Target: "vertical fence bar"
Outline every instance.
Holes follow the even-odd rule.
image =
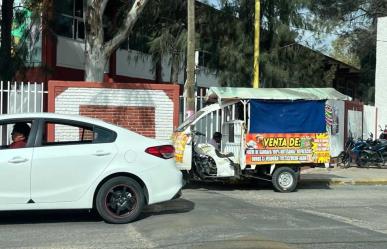
[[[36,112],[37,106],[37,84],[38,83],[34,82],[34,112]]]
[[[187,101],[185,96],[184,98],[183,96],[183,121],[185,121],[186,117],[186,101]]]
[[[220,124],[221,122],[220,127],[220,132],[223,133],[223,129],[222,131],[224,120],[224,108],[222,108],[221,111],[221,118],[220,122],[221,120]]]
[[[251,117],[250,113],[251,111],[250,102],[246,105],[248,105],[248,117],[247,120],[248,118],[247,125],[248,123],[247,127],[249,133],[250,130],[250,121]]]
[[[27,97],[27,111],[29,114],[30,110],[30,93],[31,91],[30,86],[30,82],[26,83],[28,84],[27,87],[27,94],[28,92]]]
[[[24,99],[24,82],[21,82],[21,87],[20,91],[21,89],[21,93],[20,97],[21,95],[20,104],[20,112],[23,113]]]
[[[11,113],[10,112],[10,101],[11,103],[10,96],[10,83],[8,80],[7,85],[7,114]]]
[[[212,138],[213,132],[214,118],[213,119],[214,113],[215,112],[211,112],[210,115],[210,134]]]
[[[220,131],[219,124],[219,109],[217,109],[216,112],[216,131]]]
[[[246,124],[247,124],[246,115],[247,117],[246,113],[247,109],[246,111],[246,102],[245,101],[241,102],[243,103],[243,118],[245,119],[243,119],[245,123]]]
[[[207,138],[209,137],[208,134],[208,115],[206,115],[205,118],[205,134]]]
[[[232,120],[235,120],[235,108],[236,110],[235,106],[236,107],[234,103],[232,106]]]
[[[199,104],[198,106],[198,97],[195,91],[195,112],[197,112]]]
[[[201,132],[202,132],[203,128],[203,124],[202,120],[199,120],[196,124],[196,125],[195,129]],[[201,96],[196,97],[198,98],[198,104],[200,108],[201,104],[199,97]],[[202,138],[203,137],[199,136],[199,141],[202,142]]]
[[[14,106],[13,108],[14,112],[12,113],[17,113],[17,108],[16,110],[17,104],[17,83],[15,80],[14,85],[14,99],[13,103],[14,101]]]
[[[3,86],[3,81],[1,81],[0,84],[1,84],[0,89],[1,96],[0,97],[1,102],[0,103],[0,114],[3,114],[3,93],[4,95]]]
[[[43,103],[44,99],[44,82],[42,82],[41,85],[41,105],[40,112],[43,112],[44,105],[43,107],[44,101]]]

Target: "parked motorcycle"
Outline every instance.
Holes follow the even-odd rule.
[[[345,149],[339,155],[337,159],[337,165],[342,168],[346,168],[350,167],[351,159],[351,153],[352,149],[354,146],[355,142],[353,138],[351,137],[349,137],[345,144]]]
[[[377,140],[376,139],[375,144],[371,145],[368,146],[359,152],[359,156],[357,162],[358,166],[363,167],[368,167],[372,165],[377,165],[375,166],[381,167],[385,165],[387,157],[387,141],[385,140]]]
[[[340,153],[338,157],[338,163],[337,161],[338,166],[342,168],[346,168],[350,167],[351,164],[354,160],[357,164],[361,151],[363,151],[366,147],[371,145],[373,141],[373,134],[371,133],[369,139],[365,140],[358,139],[356,142],[352,137],[349,137],[345,145],[345,150]]]

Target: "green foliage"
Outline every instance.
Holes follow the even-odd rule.
[[[3,65],[0,75],[2,80],[11,80],[15,78],[16,74],[22,76],[26,69],[34,65],[33,57],[38,51],[35,50],[35,43],[40,37],[39,27],[41,23],[41,15],[43,8],[44,10],[43,4],[50,1],[48,0],[27,0],[23,1],[23,5],[12,5],[13,13],[12,20],[1,20],[4,22],[12,22],[12,36],[10,50],[10,56],[1,56],[0,60],[0,64]],[[3,53],[7,54],[4,50]]]
[[[295,28],[312,29],[314,24],[305,15],[305,9],[310,1],[304,0],[287,1],[283,0],[261,0],[260,73],[261,87],[275,87],[330,86],[336,68],[325,69],[324,56],[296,44],[297,33]],[[221,12],[215,16],[210,13],[207,18],[217,25],[208,25],[205,33],[211,35],[208,44],[204,43],[218,58],[213,60],[210,66],[218,71],[222,84],[228,86],[251,86],[253,62],[254,24],[254,0],[221,1]]]
[[[178,71],[179,72],[183,64],[185,54],[187,37],[187,26],[186,1],[164,0],[153,0],[147,4],[141,16],[137,22],[130,38],[131,47],[138,47],[140,43],[144,47],[140,50],[151,54],[154,64],[153,70],[157,71],[161,69],[161,63],[163,58],[169,56],[169,64],[172,66],[170,82],[177,82]]]
[[[339,39],[345,40],[346,45],[346,49],[339,50],[351,58],[352,54],[358,58],[361,72],[360,79],[360,91],[362,94],[361,98],[363,102],[369,103],[373,103],[374,99],[374,89],[376,60],[376,32],[377,18],[383,16],[387,15],[387,0],[328,0],[324,1],[314,1],[309,8],[322,19],[320,25],[329,31],[341,27],[342,31]]]
[[[330,55],[334,58],[349,65],[351,65],[357,68],[360,68],[360,61],[358,55],[354,53],[355,52],[351,50],[351,41],[349,38],[343,37],[338,37],[332,44],[333,50]]]

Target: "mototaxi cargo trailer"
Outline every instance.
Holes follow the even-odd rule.
[[[322,167],[328,167],[330,162],[329,143],[329,126],[326,121],[327,110],[326,105],[326,100],[351,100],[348,96],[344,95],[332,88],[265,88],[257,89],[247,88],[213,87],[208,90],[206,99],[209,104],[188,118],[178,127],[173,136],[177,166],[190,178],[216,181],[236,178],[239,179],[252,178],[271,182],[275,190],[281,192],[290,192],[296,189],[300,176],[300,168],[305,166]],[[213,141],[209,142],[215,132],[222,134],[218,147]]]

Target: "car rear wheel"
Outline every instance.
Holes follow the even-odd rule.
[[[272,183],[276,191],[281,192],[291,192],[295,190],[297,186],[299,179],[299,172],[295,172],[292,168],[286,167],[280,167],[274,171],[272,178]]]
[[[143,192],[141,186],[134,180],[128,177],[116,177],[109,180],[102,185],[97,194],[96,199],[96,208],[101,217],[107,222],[117,224],[129,223],[138,217],[142,210],[145,204],[145,200]]]

